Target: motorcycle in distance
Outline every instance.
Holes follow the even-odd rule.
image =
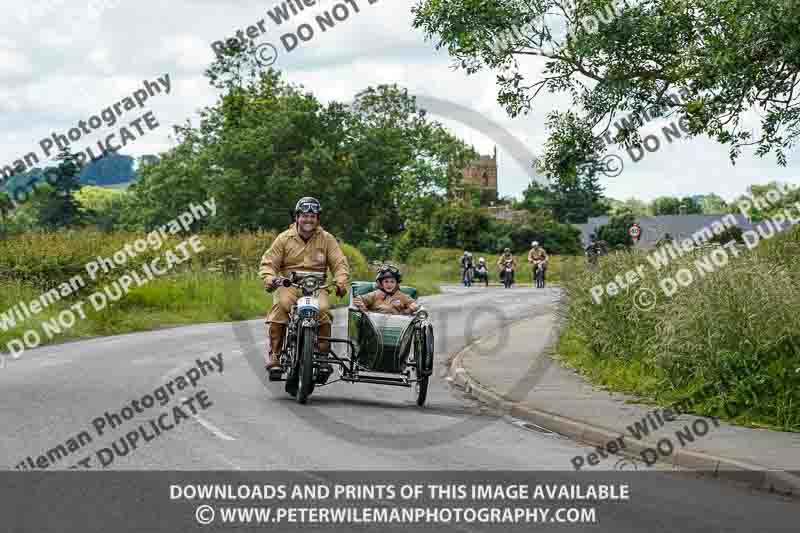
[[[508,260],[502,264],[501,276],[503,284],[505,288],[510,288],[514,281],[514,269],[512,261]]]
[[[462,281],[465,287],[471,287],[473,280],[473,266],[469,266],[462,269]]]
[[[535,261],[533,264],[533,274],[535,286],[537,288],[544,288],[545,284],[544,277],[545,279],[545,270],[544,261]]]
[[[488,268],[484,265],[480,265],[476,268],[475,275],[475,280],[479,282],[482,281],[485,283],[485,287],[488,287]]]
[[[329,287],[324,284],[325,279],[324,274],[309,272],[295,272],[288,278],[279,278],[278,283],[287,288],[294,287],[300,289],[302,293],[290,311],[289,320],[286,328],[282,351],[280,355],[280,367],[272,370],[269,377],[270,381],[282,381],[284,373],[286,382],[285,390],[301,404],[305,404],[317,384],[324,385],[332,373],[332,366],[326,362],[326,357],[318,357],[317,344],[320,339],[318,334],[320,313],[319,292]],[[334,339],[321,338],[330,341]]]

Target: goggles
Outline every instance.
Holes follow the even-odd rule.
[[[312,202],[305,202],[298,205],[297,210],[298,213],[307,213],[320,214],[321,208],[319,204]]]
[[[393,266],[383,266],[380,270],[379,272],[381,275],[388,272],[389,273],[393,273],[391,274],[397,275],[400,273],[399,269]]]

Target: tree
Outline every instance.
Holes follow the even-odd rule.
[[[673,197],[664,196],[654,199],[651,205],[651,210],[655,216],[664,215],[677,215],[681,214],[681,206],[682,204],[680,199]]]
[[[550,179],[548,187],[532,186],[531,193],[545,200],[555,219],[562,223],[585,223],[589,217],[603,215],[609,209],[603,198],[603,189],[599,182],[598,166],[590,162],[595,161],[601,143],[581,128],[578,117],[571,112],[559,117],[551,117],[546,124],[552,133],[545,145],[545,153],[538,162],[538,170]],[[547,193],[542,194],[545,188]]]
[[[107,152],[102,158],[92,161],[85,166],[80,174],[79,180],[82,184],[93,185],[112,185],[130,182],[136,180],[136,175],[133,168],[134,161],[133,157],[111,152]]]
[[[729,208],[728,204],[720,196],[713,194],[704,195],[700,203],[703,214],[724,214],[728,212]]]
[[[606,241],[611,248],[621,246],[629,248],[634,244],[629,232],[630,227],[636,222],[634,216],[630,214],[620,216],[614,216],[610,218],[608,224],[601,226],[597,229],[596,233],[591,236],[592,241]]]
[[[84,186],[74,196],[81,207],[87,214],[87,223],[92,224],[102,231],[108,232],[123,229],[137,229],[135,228],[126,228],[123,223],[123,218],[125,214],[125,208],[130,202],[132,195],[124,191],[92,186]]]
[[[536,181],[532,181],[523,192],[523,196],[522,200],[514,205],[514,209],[525,209],[531,211],[551,210],[555,200],[553,193],[549,188],[542,185]]]
[[[44,229],[51,230],[81,225],[85,222],[85,214],[73,195],[81,188],[78,178],[81,168],[77,154],[72,154],[66,147],[57,157],[59,164],[56,170],[56,177],[52,186],[52,190],[50,194],[37,195],[32,203],[35,205],[37,224]],[[51,187],[48,185],[43,185],[42,189]]]
[[[209,226],[211,230],[226,231],[285,228],[291,222],[294,203],[300,196],[317,196],[323,204],[322,226],[348,242],[372,241],[382,235],[401,233],[413,216],[428,220],[457,174],[455,170],[477,155],[419,108],[414,97],[395,85],[372,86],[359,93],[350,107],[335,101],[324,106],[314,95],[285,81],[280,71],[251,69],[248,51],[232,50],[231,55],[219,58],[208,71],[212,84],[223,92],[217,104],[203,110],[199,126],[186,125],[176,128],[180,144],[156,163],[143,166],[140,181],[130,188],[141,203],[143,216],[150,226],[161,223],[192,202],[196,203],[213,195],[219,207]]]
[[[731,241],[735,241],[738,243],[744,243],[743,236],[743,230],[737,226],[729,226],[721,233],[712,237],[709,242],[722,244],[726,244]]]
[[[648,216],[652,214],[649,205],[643,201],[634,198],[630,198],[624,201],[609,199],[610,207],[610,213],[612,216],[626,213],[630,213],[636,216]]]
[[[679,208],[679,214],[683,214],[687,215],[692,214],[702,214],[702,209],[701,205],[692,198],[687,196],[682,199]]]
[[[600,126],[600,135],[612,133],[611,123],[617,113],[630,113],[628,119],[614,131],[616,141],[629,146],[638,142],[643,118],[652,113],[675,115],[685,119],[692,135],[707,134],[730,146],[730,157],[733,162],[746,144],[758,146],[756,153],[761,156],[774,152],[779,164],[786,165],[786,154],[800,134],[800,116],[796,28],[800,27],[800,11],[796,2],[739,0],[649,0],[634,3],[599,0],[556,1],[552,0],[471,2],[464,0],[420,0],[414,10],[414,27],[423,29],[428,38],[436,40],[436,48],[446,48],[458,66],[471,74],[485,68],[498,70],[498,100],[512,116],[528,112],[539,93],[559,92],[571,95],[573,108],[580,111],[582,129],[589,132]],[[761,116],[761,135],[755,139],[743,127],[744,114],[757,107]],[[538,72],[524,73],[522,57],[541,56],[547,60],[543,77]]]

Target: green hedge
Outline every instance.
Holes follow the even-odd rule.
[[[693,263],[708,251],[697,252],[674,261],[657,273],[640,253],[616,252],[600,258],[597,269],[584,269],[566,281],[570,344],[583,343],[589,355],[575,356],[575,364],[604,384],[662,401],[671,401],[712,385],[719,391],[698,405],[699,414],[726,417],[725,406],[736,406],[737,421],[796,431],[800,429],[800,227],[775,237],[751,251],[739,248],[739,258],[730,256],[729,263],[702,277]],[[605,296],[600,304],[594,304],[591,295],[591,287],[608,282],[643,263],[646,278],[612,298]],[[667,298],[657,282],[683,268],[694,274],[695,281]],[[642,297],[646,294],[655,297],[653,309],[644,310]]]

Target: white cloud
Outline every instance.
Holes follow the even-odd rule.
[[[315,8],[277,27],[266,13],[282,2],[251,0],[227,3],[214,0],[137,1],[97,0],[99,17],[88,17],[87,1],[35,0],[38,11],[20,19],[30,0],[6,0],[0,7],[0,20],[8,21],[0,45],[0,75],[5,82],[0,90],[0,111],[3,121],[0,167],[35,148],[39,140],[55,131],[62,131],[133,92],[146,79],[152,80],[168,71],[172,80],[172,95],[154,97],[147,103],[162,125],[122,151],[136,156],[170,148],[172,125],[184,123],[188,117],[197,125],[197,110],[216,101],[216,94],[202,75],[214,56],[210,46],[263,19],[268,30],[257,42],[271,42],[281,50],[276,67],[283,69],[290,82],[301,83],[324,100],[349,101],[354,94],[370,85],[393,82],[408,87],[411,92],[446,99],[474,109],[511,132],[535,154],[541,153],[547,134],[544,123],[548,111],[569,109],[571,104],[564,95],[541,94],[529,114],[511,119],[496,101],[495,73],[483,72],[470,76],[452,69],[452,60],[411,25],[413,0],[357,0],[358,14],[350,6],[348,17],[287,54],[279,38],[305,21],[314,24],[315,17],[343,3],[338,0],[324,0]],[[668,144],[635,164],[621,151],[626,167],[620,176],[606,179],[608,194],[618,198],[639,197],[647,200],[662,194],[692,194],[714,192],[729,198],[744,191],[749,184],[775,179],[796,179],[797,161],[788,170],[778,167],[771,156],[762,160],[745,153],[734,168],[728,160],[727,148],[705,138]],[[502,145],[498,147],[500,194],[517,194],[527,185],[527,174]],[[455,120],[441,120],[483,153],[491,153],[495,142]],[[544,64],[541,58],[526,58],[522,64],[533,80]],[[756,115],[748,116],[748,127],[758,126]],[[667,123],[651,125],[657,130]]]

